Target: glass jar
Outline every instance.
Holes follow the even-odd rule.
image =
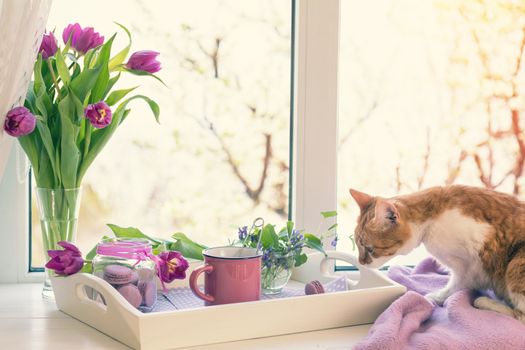
[[[266,295],[273,295],[281,293],[283,289],[290,279],[295,262],[295,257],[293,253],[289,253],[284,255],[270,251],[265,251],[263,257],[263,264],[261,274],[261,283],[262,293]]]
[[[131,239],[112,238],[103,241],[97,245],[96,254],[92,262],[94,275],[105,280],[120,292],[121,295],[134,307],[144,312],[151,311],[157,299],[156,269],[156,265],[151,245],[147,240],[137,239]]]

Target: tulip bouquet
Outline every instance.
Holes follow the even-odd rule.
[[[141,99],[148,104],[157,122],[159,121],[159,108],[156,102],[144,95],[127,96],[137,87],[115,89],[122,74],[153,77],[162,82],[155,74],[162,68],[157,60],[158,52],[150,51],[138,51],[129,56],[131,45],[131,34],[124,26],[119,25],[128,36],[128,45],[112,56],[112,47],[116,34],[107,40],[91,27],[83,28],[78,24],[69,24],[62,33],[63,46],[59,45],[53,32],[44,34],[34,69],[33,79],[30,83],[24,105],[15,107],[7,114],[4,125],[6,133],[17,138],[31,164],[37,187],[37,196],[40,212],[45,253],[57,249],[60,241],[75,241],[81,182],[89,167],[130,112],[128,105],[131,100]],[[44,287],[44,295],[52,290],[48,282]]]
[[[148,103],[157,121],[159,117],[159,107],[153,100],[143,95],[137,95],[123,99],[136,88],[113,89],[123,72],[138,75],[147,75],[160,79],[153,74],[161,69],[160,64],[156,59],[159,53],[152,51],[137,51],[125,62],[130,51],[131,43],[131,34],[124,26],[119,25],[128,35],[129,45],[112,57],[111,50],[116,34],[107,41],[91,27],[83,28],[78,24],[71,24],[64,29],[62,36],[64,47],[59,47],[53,32],[44,34],[39,54],[34,67],[34,79],[30,84],[24,106],[15,107],[7,114],[4,127],[8,134],[17,138],[28,157],[31,164],[37,185],[41,188],[54,189],[58,188],[69,189],[78,188],[88,168],[119,126],[129,114],[128,103],[134,99],[141,99]]]

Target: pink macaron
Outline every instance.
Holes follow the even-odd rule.
[[[136,285],[130,284],[125,284],[127,285],[122,286],[117,289],[120,294],[134,307],[137,308],[141,305],[142,301],[142,296],[139,290]]]
[[[113,264],[112,265],[108,265],[104,268],[104,272],[103,277],[107,282],[113,285],[123,285],[131,283],[135,278],[136,275],[138,279],[138,276],[133,270],[125,266]]]
[[[150,307],[151,307],[155,304],[157,295],[157,290],[155,281],[141,281],[138,285],[139,291],[141,292],[142,298],[142,304],[149,308]]]
[[[323,285],[317,280],[315,280],[310,282],[305,285],[305,293],[306,295],[321,294],[325,292]]]

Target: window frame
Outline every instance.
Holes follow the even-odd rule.
[[[290,165],[289,214],[298,226],[310,232],[322,232],[335,222],[335,218],[323,220],[319,212],[337,209],[337,137],[339,32],[340,10],[340,0],[292,0],[291,74],[290,95]],[[0,283],[18,283],[41,282],[44,278],[44,272],[31,267],[31,191],[30,176],[19,182],[20,168],[27,168],[27,161],[17,143],[12,147],[3,178],[0,178],[0,220],[3,229],[2,240],[0,247]],[[324,244],[329,247],[331,239],[326,237]]]
[[[32,271],[30,266],[31,246],[31,217],[30,212],[31,208],[29,184],[30,180],[29,174],[21,174],[21,170],[29,168],[27,160],[20,146],[15,142],[13,142],[3,176],[0,180],[0,200],[0,220],[2,227],[2,245],[0,245],[0,265],[3,267],[0,270],[0,283],[23,283],[40,282],[44,280],[44,273],[40,271]]]
[[[296,86],[294,126],[294,145],[296,161],[293,168],[294,190],[294,218],[298,226],[310,232],[323,231],[336,222],[334,217],[323,221],[320,212],[337,210],[337,150],[338,82],[339,30],[340,0],[301,0],[298,4],[296,17],[298,21],[297,26],[296,65],[294,86]],[[331,245],[328,237],[324,243]]]

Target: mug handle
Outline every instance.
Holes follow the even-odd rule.
[[[189,281],[189,285],[193,293],[198,297],[204,300],[209,303],[210,303],[214,302],[215,298],[212,296],[201,292],[197,284],[197,280],[200,275],[201,274],[205,272],[210,274],[213,270],[213,266],[211,265],[203,265],[197,268],[191,273]]]
[[[333,271],[333,265],[329,264],[330,260],[341,260],[349,263],[353,265],[360,270],[367,269],[367,268],[363,266],[359,263],[358,258],[350,254],[339,251],[331,250],[333,251],[326,251],[325,258],[321,261],[321,265],[320,267],[322,275],[327,276]]]

